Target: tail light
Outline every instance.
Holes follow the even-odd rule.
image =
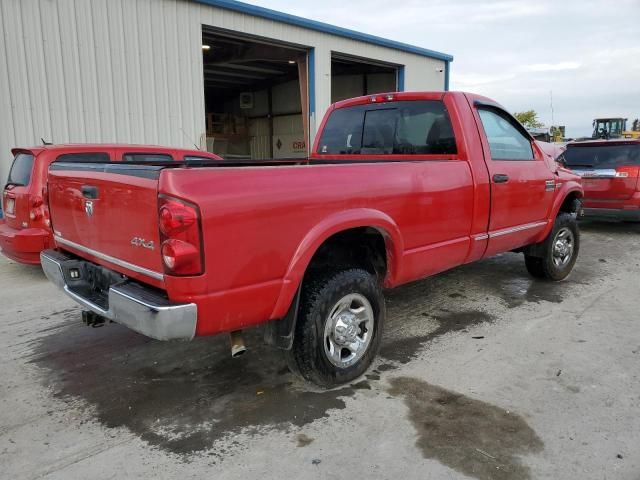
[[[29,212],[29,220],[34,221],[41,219],[44,215],[43,199],[39,196],[32,197],[30,202],[31,204],[31,208]]]
[[[173,275],[183,276],[202,275],[204,262],[202,246],[200,214],[197,206],[177,199],[161,195],[159,199],[159,223],[161,246],[161,254],[166,273]]]
[[[616,168],[616,172],[615,177],[618,178],[638,178],[640,171],[640,167],[636,166],[624,166]]]
[[[373,103],[387,102],[394,101],[395,99],[395,95],[391,94],[383,94],[379,95],[374,95],[370,97],[370,101]]]
[[[51,222],[50,217],[49,210],[46,204],[43,207],[43,211],[44,223],[46,227],[50,227],[51,226]]]

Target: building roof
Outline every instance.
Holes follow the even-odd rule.
[[[333,35],[360,41],[375,45],[449,62],[453,61],[453,56],[447,54],[384,38],[313,20],[234,0],[192,0],[194,2],[250,15]]]

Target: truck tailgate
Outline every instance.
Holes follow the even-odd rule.
[[[127,275],[161,286],[163,273],[159,242],[160,238],[157,213],[158,203],[158,180],[162,166],[103,163],[56,163],[51,164],[48,180],[48,192],[51,218],[56,244],[66,250]]]

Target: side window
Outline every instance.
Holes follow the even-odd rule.
[[[494,111],[482,108],[478,110],[490,148],[492,160],[534,160],[532,147],[530,139],[521,132],[512,124],[510,120]]]
[[[57,157],[56,160],[57,161],[87,163],[106,163],[110,162],[109,154],[101,152],[87,152],[83,153],[64,154]]]
[[[123,162],[150,163],[161,163],[172,162],[173,160],[172,156],[167,154],[141,153],[128,153],[123,155]]]
[[[425,155],[429,154],[452,155],[457,153],[456,143],[452,125],[444,104],[440,101],[399,101],[383,105],[363,105],[335,110],[328,119],[319,143],[318,154],[380,154]]]

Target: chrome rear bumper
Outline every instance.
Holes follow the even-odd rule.
[[[105,302],[98,302],[83,292],[82,284],[87,282],[82,279],[83,267],[91,262],[75,258],[53,250],[44,250],[40,256],[42,267],[47,278],[61,289],[84,308],[151,338],[162,340],[191,340],[195,334],[197,319],[197,306],[192,303],[173,303],[153,289],[125,279],[109,287]],[[78,271],[81,278],[71,278],[70,270]]]

